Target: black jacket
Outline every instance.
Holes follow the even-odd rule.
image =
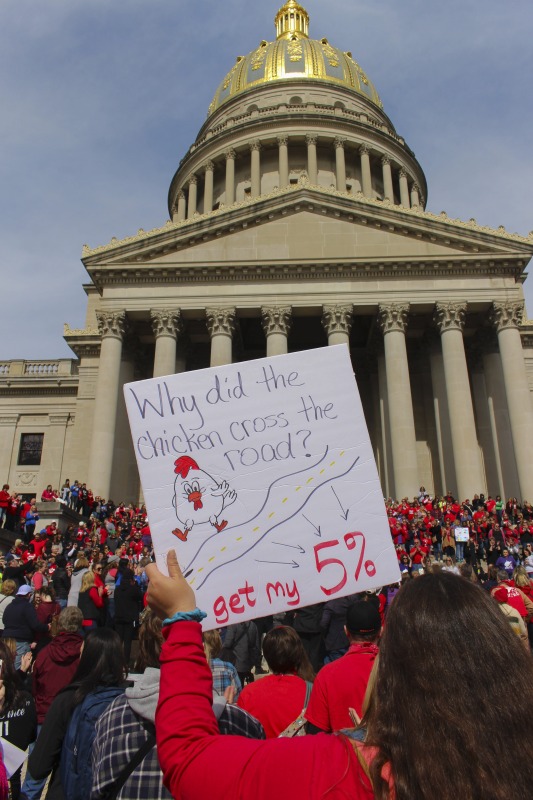
[[[37,780],[46,779],[52,772],[52,776],[47,794],[48,800],[65,800],[60,780],[59,767],[62,745],[74,706],[74,694],[77,686],[72,684],[57,695],[49,709],[35,746],[28,761],[28,769],[32,777]]]
[[[33,642],[36,632],[48,632],[48,624],[39,622],[36,611],[27,596],[16,596],[12,603],[6,608],[3,618],[4,626],[3,637],[22,641]]]
[[[115,607],[115,613],[114,617],[115,623],[138,623],[143,594],[137,583],[132,584],[122,581],[115,589],[114,595]]]
[[[258,633],[255,623],[251,621],[247,621],[234,624],[228,627],[224,641],[224,647],[233,651],[235,658],[235,666],[238,672],[249,672],[254,665],[258,663],[261,652]]]
[[[70,579],[65,569],[61,567],[58,567],[53,574],[52,581],[52,585],[56,594],[56,598],[66,600],[70,589]]]

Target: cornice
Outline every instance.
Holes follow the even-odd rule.
[[[64,328],[63,337],[68,345],[79,359],[83,357],[99,357],[101,345],[101,337],[98,328],[76,329],[71,329],[66,322]]]
[[[113,237],[109,244],[92,248],[85,244],[82,253],[82,260],[89,272],[97,266],[115,267],[119,264],[109,264],[108,257],[121,258],[128,262],[134,254],[136,259],[145,261],[194,244],[233,232],[249,217],[247,224],[255,224],[304,209],[332,215],[352,222],[367,224],[406,234],[412,233],[418,237],[454,246],[476,248],[476,242],[491,242],[500,247],[506,242],[523,246],[523,254],[530,258],[533,253],[533,230],[527,237],[506,231],[503,225],[496,229],[478,224],[475,219],[467,221],[449,217],[446,212],[436,213],[395,205],[386,200],[367,198],[360,192],[355,194],[310,184],[304,174],[298,184],[275,190],[256,199],[250,199],[178,222],[168,220],[163,226],[147,231],[140,229],[136,235],[119,240]]]
[[[286,261],[278,263],[234,262],[230,265],[224,262],[206,265],[199,264],[168,266],[140,269],[136,266],[129,272],[121,266],[92,271],[95,282],[102,286],[172,285],[195,284],[261,282],[276,282],[280,280],[360,280],[407,277],[412,278],[424,278],[477,277],[481,270],[484,276],[508,276],[518,281],[522,273],[523,263],[508,257],[495,257],[490,255],[490,267],[484,258],[459,256],[430,259],[426,258],[403,260],[369,259],[323,262],[296,262],[288,265]]]

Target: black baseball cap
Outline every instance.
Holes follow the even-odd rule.
[[[378,610],[373,602],[357,601],[348,607],[346,617],[346,626],[349,632],[355,635],[360,634],[377,634],[381,629],[381,618]]]

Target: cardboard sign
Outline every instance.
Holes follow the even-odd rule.
[[[126,384],[124,391],[157,562],[164,571],[167,550],[175,547],[182,570],[196,593],[198,606],[208,613],[205,630],[334,598],[399,581],[399,567],[391,537],[375,462],[347,347],[340,345]]]
[[[458,526],[454,528],[455,541],[460,542],[469,542],[469,536],[470,532],[468,527],[460,527]]]

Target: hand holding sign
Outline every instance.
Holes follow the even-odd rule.
[[[188,583],[184,578],[174,550],[169,550],[167,558],[168,577],[163,574],[155,564],[147,565],[146,572],[149,579],[148,594],[148,602],[153,611],[163,619],[171,617],[178,612],[193,611],[196,607],[196,601],[194,592]]]

